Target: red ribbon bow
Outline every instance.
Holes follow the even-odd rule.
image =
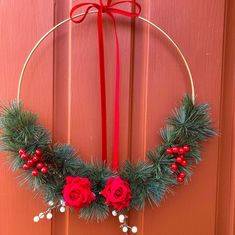
[[[71,20],[75,23],[80,23],[84,21],[87,15],[92,8],[98,9],[98,28],[99,50],[100,76],[101,105],[102,144],[102,158],[103,162],[107,162],[107,135],[106,112],[106,103],[105,80],[105,73],[104,50],[103,29],[102,18],[102,14],[105,13],[111,18],[114,28],[115,37],[116,45],[116,63],[115,98],[114,128],[114,141],[113,164],[113,169],[115,172],[118,168],[118,156],[119,134],[119,92],[120,74],[119,51],[119,44],[118,39],[115,19],[113,14],[117,14],[128,17],[138,17],[141,11],[141,6],[137,3],[133,1],[121,1],[113,3],[112,4],[112,0],[107,0],[107,5],[104,5],[102,0],[99,0],[100,4],[91,2],[85,3],[79,3],[72,8],[70,12],[70,16]],[[133,12],[120,9],[119,7],[123,5],[128,4],[137,8],[137,12]],[[87,7],[83,16],[79,18],[73,15],[76,13],[74,12],[83,7]]]

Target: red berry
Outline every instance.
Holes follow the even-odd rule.
[[[39,170],[33,170],[32,173],[33,176],[37,176],[39,172],[37,171]]]
[[[178,156],[181,157],[183,160],[185,156],[183,155]]]
[[[43,153],[44,152],[40,149],[38,149],[35,151],[36,155],[41,156]]]
[[[183,148],[185,152],[189,152],[190,151],[190,147],[186,145],[183,147]]]
[[[48,168],[44,166],[41,170],[42,173],[45,174],[48,172]]]
[[[173,163],[172,165],[171,163],[171,170],[176,171],[178,168],[177,164]]]
[[[185,151],[184,148],[179,148],[179,152],[180,154],[184,154]]]
[[[177,157],[176,160],[178,163],[182,163],[183,159],[181,157]]]
[[[39,163],[35,166],[39,169],[43,168],[44,164],[43,166],[43,163],[39,162],[41,163]]]
[[[167,154],[172,154],[173,153],[171,148],[167,148],[166,151]]]
[[[35,163],[36,162],[39,160],[39,156],[35,155],[34,155],[32,159]]]
[[[19,152],[20,155],[24,154],[26,151],[24,149],[20,149]]]
[[[177,180],[180,184],[181,183],[183,182],[183,178],[179,176],[178,178],[177,176]]]
[[[179,177],[184,178],[185,178],[186,174],[184,172],[180,172],[179,175]]]
[[[24,164],[23,167],[24,170],[27,170],[31,167],[27,164]]]
[[[39,159],[42,161],[45,161],[46,160],[45,156],[43,156]]]
[[[188,162],[185,160],[184,159],[181,163],[182,166],[187,166]]]
[[[28,160],[29,156],[28,154],[24,153],[21,155],[21,158],[24,160]]]
[[[31,159],[27,161],[27,163],[29,166],[33,166],[34,164],[33,160]]]
[[[174,153],[178,153],[179,149],[178,147],[172,147],[173,154]]]

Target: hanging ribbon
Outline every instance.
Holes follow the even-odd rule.
[[[101,114],[102,136],[102,158],[103,162],[107,163],[107,133],[106,110],[106,102],[105,79],[105,71],[104,50],[103,29],[102,14],[105,13],[111,18],[114,28],[115,37],[116,45],[116,67],[115,90],[115,100],[114,123],[114,141],[113,164],[113,170],[117,172],[118,166],[118,156],[119,134],[119,93],[120,73],[119,50],[119,43],[118,39],[115,19],[113,14],[117,14],[128,17],[138,17],[141,11],[141,6],[137,3],[133,1],[119,1],[112,4],[112,0],[107,0],[107,4],[105,6],[102,0],[99,0],[99,4],[91,2],[85,3],[78,3],[72,8],[70,12],[70,16],[71,20],[75,23],[80,23],[84,21],[87,15],[91,9],[97,9],[98,25],[99,54],[100,76],[100,82],[101,104]],[[127,5],[125,4],[129,4],[137,8],[137,13],[133,12],[124,10],[119,7]],[[82,7],[87,7],[83,16],[79,17],[75,17],[75,12]]]

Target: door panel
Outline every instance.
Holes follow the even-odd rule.
[[[143,15],[167,31],[174,39],[183,51],[190,65],[194,77],[196,93],[199,102],[208,101],[212,106],[212,116],[217,129],[219,126],[219,120],[222,65],[224,3],[220,1],[178,1],[159,1],[157,5],[150,1],[145,1]],[[148,26],[144,25],[136,30],[135,72],[136,89],[134,89],[134,103],[133,136],[133,155],[143,159],[146,150],[154,148],[159,141],[159,130],[164,124],[164,119],[171,114],[172,108],[176,106],[185,91],[190,92],[188,77],[182,62],[173,47],[159,33],[154,31]],[[191,183],[187,186],[177,188],[174,198],[170,194],[160,208],[153,208],[148,207],[137,217],[143,234],[154,234],[153,230],[160,235],[177,234],[182,235],[214,234],[215,222],[217,158],[218,154],[218,140],[216,138],[206,144],[203,153],[204,160],[195,170]],[[134,223],[136,215],[132,215]]]
[[[53,1],[34,1],[28,0],[16,1],[10,0],[8,1],[0,1],[0,29],[1,33],[0,42],[1,51],[0,52],[0,59],[1,63],[0,68],[0,97],[1,103],[7,104],[11,100],[16,99],[17,83],[22,66],[27,55],[36,42],[53,24],[54,11]],[[19,180],[16,179],[17,173],[12,173],[6,163],[7,158],[5,154],[1,154],[0,165],[0,183],[1,187],[0,194],[0,235],[25,234],[33,234],[37,235],[42,234],[47,235],[51,234],[51,225],[50,221],[44,221],[40,224],[33,223],[33,217],[46,208],[39,197],[34,198],[34,193],[24,187],[18,187]],[[38,52],[34,55],[26,72],[23,86],[22,99],[24,100],[25,108],[30,109],[38,113],[42,123],[51,129],[53,122],[53,55],[52,38],[50,38],[42,46]]]
[[[85,160],[94,161],[101,159],[101,146],[99,72],[97,29],[96,15],[89,15],[82,24],[68,23],[59,29],[41,45],[32,59],[26,72],[22,95],[25,107],[39,114],[41,122],[52,131],[53,140],[65,143],[71,143]],[[160,142],[159,129],[164,126],[164,119],[171,114],[173,107],[177,106],[183,94],[190,91],[189,81],[183,63],[173,46],[157,31],[137,19],[133,21],[115,15],[117,24],[120,47],[121,63],[120,138],[119,150],[120,162],[128,159],[134,162],[145,159],[146,151],[152,149]],[[184,53],[191,68],[195,83],[196,94],[198,102],[209,102],[212,107],[212,118],[217,129],[222,130],[232,139],[233,133],[229,132],[224,120],[233,120],[232,113],[222,113],[221,110],[226,111],[228,97],[232,97],[231,83],[225,82],[224,74],[233,81],[232,65],[224,67],[225,60],[231,62],[232,55],[228,47],[224,53],[226,41],[225,35],[233,35],[233,31],[228,27],[230,33],[225,34],[228,21],[232,23],[234,8],[230,7],[227,19],[226,0],[194,0],[190,1],[160,0],[155,1],[143,0],[141,15],[155,23],[167,32],[177,43]],[[157,234],[162,235],[214,235],[233,235],[232,223],[225,233],[225,218],[220,213],[226,211],[227,207],[223,207],[223,198],[235,199],[229,193],[233,183],[224,186],[220,178],[233,159],[232,154],[225,166],[221,166],[223,161],[218,154],[227,149],[222,134],[220,138],[214,138],[205,145],[203,151],[203,162],[196,168],[190,184],[176,189],[175,196],[169,195],[159,208],[152,208],[148,206],[141,212],[130,212],[130,223],[137,226],[139,230],[138,234],[147,235]],[[19,2],[10,0],[0,2],[0,27],[2,34],[0,41],[1,52],[0,57],[0,97],[4,102],[15,98],[18,78],[23,63],[31,48],[42,35],[55,24],[68,17],[68,13],[74,3],[62,0],[40,1],[42,2],[25,0]],[[5,165],[6,155],[1,158],[0,184],[5,188],[0,193],[0,234],[40,234],[63,235],[122,234],[117,219],[112,217],[101,223],[81,221],[76,214],[68,212],[64,214],[55,213],[53,221],[43,221],[35,225],[30,218],[44,209],[41,199],[34,199],[32,192],[18,186],[14,176]],[[115,44],[113,27],[109,18],[104,15],[105,52],[108,132],[108,163],[111,165],[113,141],[114,86],[115,64]],[[226,220],[234,220],[231,210]],[[222,194],[222,190],[227,192],[228,198]],[[231,96],[224,96],[228,90]],[[233,177],[227,173],[226,177]],[[228,53],[230,59],[226,60]]]

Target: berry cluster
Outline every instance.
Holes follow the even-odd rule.
[[[23,160],[26,162],[23,166],[24,171],[25,170],[30,170],[28,169],[33,168],[32,170],[32,174],[33,176],[37,176],[39,173],[40,171],[43,175],[44,174],[48,173],[48,169],[44,162],[45,162],[45,157],[43,156],[43,152],[41,149],[37,149],[33,155],[28,155],[24,149],[20,149],[19,152],[20,155],[22,160]]]
[[[172,163],[171,165],[171,169],[172,171],[177,173],[177,181],[181,183],[182,182],[183,182],[186,175],[184,172],[177,172],[179,165],[179,164],[184,167],[187,166],[188,163],[186,159],[185,161],[185,153],[190,151],[190,147],[188,145],[184,145],[186,146],[180,147],[174,146],[174,147],[166,149],[166,153],[169,155],[173,155],[175,158],[175,163]]]

